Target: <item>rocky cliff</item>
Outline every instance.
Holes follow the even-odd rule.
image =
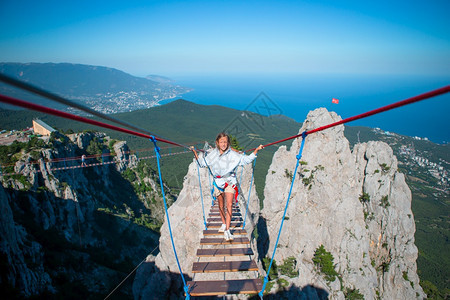
[[[138,169],[136,157],[130,156],[126,143],[114,141],[100,133],[83,133],[66,136],[55,133],[46,143],[36,139],[24,144],[15,144],[16,153],[9,153],[16,161],[9,171],[17,174],[0,176],[0,207],[2,214],[0,225],[1,290],[6,298],[37,296],[50,297],[71,297],[75,294],[81,296],[104,296],[141,260],[154,248],[158,234],[146,227],[138,225],[144,220],[143,215],[151,213],[130,182],[122,177],[119,171]],[[102,159],[105,164],[80,168],[82,154],[93,155],[86,150],[107,154],[113,149],[115,156],[93,157],[87,159],[86,164],[100,163]],[[149,196],[158,194],[157,187],[150,172],[145,177],[136,179],[153,183],[155,187],[154,191],[147,191]],[[126,288],[121,291],[122,295],[130,294],[130,290]]]
[[[273,295],[300,297],[304,299],[345,299],[421,299],[425,297],[420,285],[416,270],[417,249],[414,243],[415,224],[411,209],[411,194],[402,174],[398,172],[396,159],[388,145],[381,142],[372,142],[356,145],[352,151],[343,133],[344,129],[342,125],[306,137],[305,147],[291,197],[275,258],[277,265],[288,265],[291,270],[273,275],[266,290]],[[301,141],[295,139],[290,148],[283,146],[276,152],[266,178],[264,194],[264,208],[259,212],[258,199],[250,199],[252,221],[257,227],[257,235],[252,235],[252,247],[257,247],[260,273],[265,275],[262,260],[272,255],[288,194]],[[188,279],[193,277],[190,270],[203,231],[202,209],[195,163],[193,161],[185,178],[183,189],[177,202],[169,209],[169,213],[175,244],[182,270]],[[146,263],[138,270],[133,286],[133,294],[136,299],[155,299],[161,297],[182,297],[180,278],[165,222],[161,231],[160,252],[156,257],[149,256]],[[339,116],[324,109],[318,109],[310,113],[299,132],[311,129],[340,120]],[[251,175],[247,167],[242,183],[245,191]],[[208,187],[206,170],[202,170],[202,187]],[[247,231],[252,233],[254,228],[250,226]],[[170,291],[173,286],[179,289]],[[206,275],[205,280],[213,275]]]
[[[343,133],[345,127],[341,125],[306,137],[300,169],[293,187],[292,194],[275,260],[281,262],[289,257],[294,257],[297,263],[298,277],[287,279],[291,285],[298,287],[313,286],[317,288],[305,291],[309,298],[318,297],[323,290],[332,299],[343,299],[350,294],[361,295],[366,299],[422,299],[424,295],[416,271],[417,248],[414,244],[415,225],[411,209],[411,194],[403,175],[397,171],[397,160],[387,144],[380,142],[372,142],[356,145],[352,152]],[[259,241],[260,252],[271,256],[287,197],[291,174],[295,165],[296,157],[300,148],[300,140],[295,140],[289,150],[282,146],[275,154],[266,179],[264,208],[261,213],[265,222],[261,231],[268,233]],[[338,121],[340,117],[323,109],[317,109],[309,114],[300,132]],[[325,251],[331,254],[334,270],[325,270],[320,263],[320,245]]]

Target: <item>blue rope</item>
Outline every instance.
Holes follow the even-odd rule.
[[[243,228],[245,228],[246,220],[250,199],[252,187],[254,175],[254,169],[256,161],[256,157],[254,161],[253,160],[252,177],[250,183],[249,192],[247,200],[247,203],[245,215],[244,219]]]
[[[201,183],[200,172],[200,167],[197,160],[197,168],[198,174],[199,186],[201,198],[202,208],[203,216],[203,220],[205,228],[206,231],[207,229],[207,225],[205,217],[204,205],[203,200],[203,196]]]
[[[238,185],[241,185],[242,181],[243,172],[244,168],[243,164],[241,167],[241,173],[239,182],[240,184]],[[242,194],[242,191],[241,192]]]
[[[211,206],[215,205],[214,204],[215,199],[214,192],[214,188],[212,184],[211,183],[211,174],[212,173],[208,172],[208,176],[210,189],[211,199],[212,197],[212,202]]]
[[[242,179],[244,167],[244,165],[242,165],[241,168],[241,173],[240,178],[238,182],[238,186],[239,192],[242,196],[243,191],[242,188]],[[244,221],[243,228],[245,227],[245,223]]]
[[[289,192],[285,208],[280,227],[275,246],[273,252],[269,267],[267,271],[267,273],[264,279],[264,281],[262,289],[258,294],[261,298],[263,297],[263,293],[265,289],[272,264],[274,259],[278,244],[285,217],[291,195],[292,190],[300,160],[302,155],[303,150],[305,141],[307,134],[305,130],[302,134],[302,141],[301,146],[299,152],[300,153],[296,156],[297,160]]]
[[[206,160],[205,156],[206,154],[203,157],[203,159],[209,171],[209,174],[213,177],[212,182],[213,180],[213,184],[211,187],[211,182],[210,180],[211,192],[212,202],[211,206],[213,206],[216,199],[216,197],[214,195],[214,186],[216,186],[218,188],[215,182],[214,175],[211,170]]]
[[[175,255],[176,260],[184,286],[184,290],[186,294],[186,299],[190,300],[189,290],[189,286],[186,285],[186,282],[183,274],[181,268],[177,255],[176,249],[174,244],[172,232],[171,227],[167,206],[163,184],[160,165],[160,147],[157,146],[156,140],[154,136],[153,137],[152,135],[150,140],[154,143],[156,156],[157,160],[158,170],[160,182],[161,190],[163,197],[164,202],[165,212],[167,219],[170,236],[173,250]]]

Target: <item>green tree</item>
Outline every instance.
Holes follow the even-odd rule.
[[[92,155],[98,155],[102,154],[103,145],[100,143],[97,137],[94,138],[94,139],[90,141],[90,143],[86,149],[86,152]]]
[[[236,137],[235,137],[231,135],[229,135],[230,139],[230,143],[232,148],[238,150],[238,151],[242,151],[243,149],[244,148],[240,147],[239,143]]]
[[[293,278],[297,277],[299,275],[299,271],[297,271],[295,270],[297,262],[295,258],[295,257],[292,256],[287,258],[283,261],[283,264],[278,267],[279,273],[287,276]]]
[[[359,199],[361,203],[366,203],[370,202],[370,195],[367,193],[363,192],[363,194],[359,196]]]
[[[346,288],[344,291],[345,299],[350,300],[364,300],[364,296],[360,293],[359,289],[351,288]]]
[[[334,258],[332,254],[330,252],[326,251],[323,245],[320,246],[320,247],[316,249],[314,254],[313,261],[314,263],[320,270],[325,276],[325,280],[332,282],[336,279],[336,276],[340,276],[339,275],[334,268]]]
[[[277,266],[275,260],[273,260],[272,266],[271,266],[269,274],[268,273],[269,280],[273,280],[277,278],[278,278],[278,273]],[[265,257],[264,259],[263,257],[263,266],[266,273],[269,268],[271,260],[269,257]]]

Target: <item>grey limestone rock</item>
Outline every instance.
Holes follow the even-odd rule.
[[[378,295],[383,299],[420,299],[424,297],[416,271],[417,248],[414,244],[414,222],[411,210],[411,194],[402,174],[397,171],[397,161],[390,147],[383,142],[371,142],[366,144],[356,145],[352,154],[348,142],[343,134],[344,126],[339,126],[306,136],[302,160],[293,189],[287,213],[289,219],[285,221],[275,259],[279,264],[288,257],[294,257],[298,263],[299,276],[291,281],[299,287],[313,285],[326,290],[333,299],[343,299],[345,290],[357,289],[367,299],[375,299]],[[264,208],[261,213],[266,221],[269,243],[267,254],[272,253],[276,236],[278,232],[290,185],[290,175],[293,171],[301,141],[295,140],[289,150],[282,146],[275,154],[266,179],[265,198]],[[315,251],[321,245],[334,256],[335,269],[342,281],[327,282],[312,261]],[[318,109],[309,113],[301,132],[341,120],[336,114],[325,109]],[[371,200],[359,200],[363,193],[367,194]]]
[[[306,136],[301,162],[296,172],[295,167],[302,139],[295,139],[290,147],[282,146],[276,151],[266,177],[264,193],[264,208],[259,212],[259,201],[254,193],[250,201],[251,221],[246,229],[250,233],[257,225],[259,240],[252,239],[252,244],[260,269],[260,274],[265,275],[260,260],[272,255],[289,193],[292,177],[296,177],[292,190],[275,258],[278,265],[291,256],[296,260],[295,268],[300,274],[293,278],[282,276],[290,285],[283,296],[302,299],[344,299],[349,291],[359,292],[366,299],[421,299],[425,296],[419,284],[416,268],[417,248],[414,244],[414,220],[411,210],[411,193],[402,174],[397,170],[397,161],[391,148],[383,142],[372,142],[356,145],[352,151],[344,133],[345,126],[341,125]],[[203,230],[202,209],[196,166],[194,161],[189,167],[179,199],[169,208],[169,216],[176,249],[183,273],[190,279],[199,280],[217,279],[221,274],[192,274],[191,269]],[[160,253],[151,259],[152,267],[140,270],[135,280],[133,289],[136,300],[152,296],[152,283],[147,282],[148,277],[167,284],[167,273],[179,274],[171,244],[167,221],[161,228]],[[341,120],[337,114],[321,108],[310,112],[299,133]],[[330,281],[313,262],[315,252],[321,245],[333,255],[336,280]],[[209,186],[207,170],[200,170],[205,204],[210,200],[207,190]],[[244,183],[249,181],[251,174],[248,165],[244,173]],[[278,283],[270,292],[276,297]],[[249,296],[240,295],[229,298],[245,298]],[[248,185],[242,188],[248,192]]]

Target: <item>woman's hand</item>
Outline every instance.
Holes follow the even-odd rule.
[[[193,152],[196,159],[198,160],[198,155],[196,150],[194,146],[192,146],[188,148]]]
[[[257,154],[259,150],[263,149],[265,147],[263,145],[259,145],[254,151],[253,153],[256,155]]]

